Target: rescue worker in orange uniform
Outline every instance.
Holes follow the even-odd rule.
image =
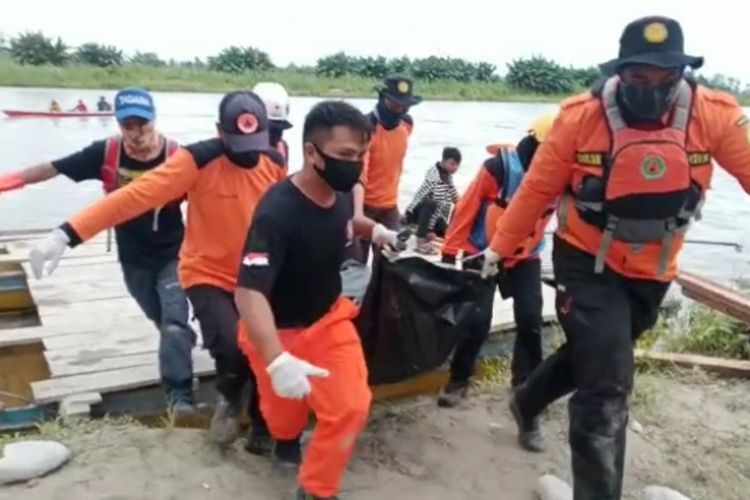
[[[194,411],[192,390],[193,376],[191,352],[197,338],[189,323],[189,308],[187,298],[178,283],[178,255],[185,231],[179,199],[166,204],[115,227],[118,258],[126,287],[147,318],[156,325],[160,333],[159,360],[160,375],[166,391],[167,405],[176,413],[190,413]],[[120,134],[94,142],[80,151],[59,159],[0,176],[0,193],[49,180],[61,174],[76,182],[101,180],[105,194],[121,188],[136,178],[160,165],[180,148],[176,141],[164,137],[156,128],[156,108],[149,92],[138,87],[119,90],[115,97],[115,114]]]
[[[179,268],[180,284],[187,294],[200,325],[204,347],[208,349],[216,363],[218,400],[210,431],[213,440],[223,447],[236,439],[243,390],[249,382],[252,395],[248,410],[252,426],[246,449],[257,454],[270,452],[271,440],[259,410],[254,378],[237,344],[237,328],[239,317],[234,304],[238,265],[241,259],[243,244],[254,210],[261,196],[273,185],[286,177],[283,159],[269,143],[269,125],[264,105],[258,96],[250,92],[239,91],[226,94],[219,105],[218,137],[187,145],[161,165],[74,216],[31,250],[31,262],[51,273],[68,245],[73,247],[91,238],[101,231],[187,194],[187,221],[185,238],[180,251]]]
[[[442,262],[454,264],[460,250],[465,257],[477,254],[486,248],[497,224],[519,187],[539,145],[543,143],[552,124],[553,115],[546,115],[536,120],[516,146],[494,144],[486,149],[494,156],[486,160],[475,178],[457,204],[452,221],[449,225],[442,251]],[[540,254],[544,246],[544,231],[554,211],[554,204],[538,220],[532,232],[518,247],[511,258],[503,261],[503,274],[497,277],[498,289],[502,298],[512,297],[516,332],[512,362],[511,386],[518,387],[542,361],[542,347],[543,307]],[[441,391],[437,404],[443,407],[454,407],[466,396],[481,347],[489,334],[494,290],[487,296],[486,316],[477,318],[455,350],[451,365],[449,382]],[[543,451],[543,441],[537,418],[532,418],[520,436],[520,445],[531,451]],[[464,269],[481,267],[481,260],[468,258],[465,262]]]
[[[570,436],[575,500],[611,500],[621,498],[629,397],[634,377],[633,343],[656,322],[659,306],[677,271],[677,259],[690,221],[696,216],[709,187],[715,159],[750,194],[750,143],[747,119],[732,95],[698,86],[684,78],[686,68],[700,68],[704,59],[684,54],[682,29],[677,21],[663,17],[646,17],[629,23],[621,36],[619,57],[601,67],[610,77],[591,91],[566,100],[544,144],[539,149],[522,186],[499,223],[489,248],[484,252],[484,271],[489,274],[501,259],[513,257],[514,249],[527,237],[551,202],[561,196],[553,251],[557,314],[568,341],[539,367],[514,394],[511,410],[521,429],[553,401],[573,391],[569,404]]]
[[[413,82],[410,78],[396,74],[385,78],[382,86],[378,87],[378,100],[375,110],[368,115],[373,124],[373,134],[360,183],[353,189],[354,209],[358,216],[365,216],[392,230],[398,230],[400,217],[398,206],[399,184],[409,140],[414,124],[408,112],[411,107],[420,103],[422,98],[413,94]],[[371,243],[364,238],[361,242],[361,253],[349,255],[365,264],[368,260]]]
[[[367,117],[356,108],[342,101],[324,101],[313,107],[306,118],[303,131],[304,166],[300,172],[271,188],[258,205],[249,233],[239,274],[236,301],[243,321],[239,333],[239,343],[257,377],[262,410],[276,443],[273,456],[282,466],[298,467],[301,459],[298,438],[306,426],[310,409],[315,413],[317,422],[299,472],[298,500],[334,499],[357,437],[367,418],[371,399],[366,365],[359,337],[352,322],[358,311],[353,302],[343,297],[340,270],[347,246],[355,234],[365,236],[379,247],[397,245],[397,233],[367,219],[354,219],[350,191],[359,179],[371,134],[371,125]]]

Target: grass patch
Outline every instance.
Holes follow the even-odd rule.
[[[696,305],[690,310],[689,330],[681,335],[676,335],[667,341],[666,346],[670,351],[677,352],[693,353],[732,359],[750,359],[750,326],[727,315],[713,310],[705,306]]]
[[[129,417],[106,417],[99,419],[80,418],[66,419],[58,418],[40,423],[32,430],[17,432],[0,433],[0,448],[12,442],[35,440],[50,440],[64,442],[69,442],[77,438],[124,428],[143,427],[137,420]]]
[[[510,367],[511,361],[510,357],[501,356],[481,358],[478,373],[478,377],[476,377],[476,385],[483,389],[491,389],[499,387],[506,387],[510,385],[511,375],[511,369]]]
[[[6,59],[0,61],[0,86],[71,88],[112,89],[138,85],[157,91],[212,92],[223,92],[244,88],[250,88],[259,81],[275,81],[284,85],[293,95],[306,96],[375,97],[374,87],[378,82],[373,79],[355,76],[334,78],[318,76],[313,71],[298,69],[278,69],[265,72],[251,72],[239,74],[222,73],[203,68],[155,67],[131,65],[109,68],[73,65],[64,67],[44,66],[23,66]],[[431,81],[416,81],[417,93],[432,100],[499,101],[528,102],[557,102],[566,96],[560,95],[546,96],[519,91],[503,82],[461,82],[450,80]]]

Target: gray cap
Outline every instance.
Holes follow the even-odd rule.
[[[219,127],[224,132],[225,144],[233,153],[242,153],[256,151],[267,151],[272,149],[269,136],[269,124],[264,103],[257,95],[249,91],[235,91],[225,95],[219,106]]]

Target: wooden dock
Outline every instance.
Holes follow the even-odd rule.
[[[0,237],[0,247],[4,246],[7,253],[0,254],[0,266],[15,266],[25,272],[29,290],[40,324],[34,327],[0,328],[0,365],[3,352],[16,360],[14,375],[0,373],[0,391],[14,393],[37,405],[96,404],[108,395],[136,389],[158,386],[159,378],[157,359],[159,336],[155,327],[144,316],[125,288],[116,255],[116,246],[109,252],[103,235],[67,253],[53,274],[39,281],[34,278],[27,261],[28,251],[36,239],[46,236],[41,232]],[[513,327],[512,301],[501,301],[498,296],[493,314],[494,329]],[[193,351],[194,371],[199,379],[213,376],[213,363],[208,353],[199,346]],[[545,319],[554,320],[553,290],[545,286]],[[383,386],[377,393],[384,395],[397,395],[409,390]],[[21,363],[35,367],[28,375],[32,380],[23,380]],[[18,406],[18,402],[0,396],[0,401],[7,407]],[[27,358],[20,358],[18,353],[26,349]],[[36,356],[39,361],[33,364],[28,356]]]

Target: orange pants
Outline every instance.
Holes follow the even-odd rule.
[[[330,371],[327,378],[310,377],[312,391],[304,401],[281,398],[274,392],[266,368],[267,364],[249,341],[245,325],[240,326],[238,338],[240,348],[246,355],[257,378],[261,410],[274,439],[288,440],[296,438],[307,426],[310,409],[314,412],[317,421],[299,472],[299,484],[309,493],[323,497],[332,496],[336,494],[357,437],[364,426],[368,415],[371,399],[366,366],[360,340],[351,320],[358,312],[356,306],[348,299],[339,299],[325,316],[307,329],[280,330],[279,334],[285,349],[293,355]]]

